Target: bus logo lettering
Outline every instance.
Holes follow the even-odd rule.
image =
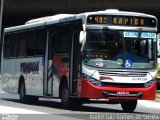
[[[39,61],[37,62],[22,62],[20,65],[20,72],[26,74],[33,73],[34,74],[38,74],[39,70]]]
[[[63,22],[75,20],[76,18],[76,16],[72,16],[68,17],[62,18],[58,21],[60,22]]]

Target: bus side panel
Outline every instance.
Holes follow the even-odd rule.
[[[43,58],[41,57],[37,58],[19,59],[13,59],[3,60],[2,65],[2,80],[3,84],[2,86],[3,90],[9,93],[18,94],[18,89],[20,76],[23,76],[24,78],[26,90],[26,94],[29,95],[43,96]]]
[[[1,63],[2,67],[1,65],[2,69],[1,68],[2,81],[2,88],[5,92],[9,93],[13,93],[14,94],[18,93],[18,79],[20,78],[17,78],[13,75],[15,75],[15,70],[16,72],[18,68],[15,66],[16,59],[5,59],[7,60],[2,60],[2,65]]]
[[[18,71],[16,71],[16,76],[22,75],[27,77],[24,78],[25,80],[26,94],[28,95],[43,96],[43,79],[44,59],[43,57],[35,57],[33,58],[29,58],[21,59],[17,60],[16,65],[16,66],[18,69]]]

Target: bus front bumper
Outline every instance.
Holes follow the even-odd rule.
[[[89,81],[85,80],[81,80],[80,84],[79,82],[79,87],[80,87],[78,92],[79,94],[80,92],[79,97],[93,99],[104,99],[102,98],[108,99],[115,100],[113,99],[118,100],[133,100],[137,99],[144,100],[155,100],[156,96],[156,83],[153,83],[150,87],[146,88],[121,88],[117,86],[118,87],[106,87],[96,86],[90,83]]]

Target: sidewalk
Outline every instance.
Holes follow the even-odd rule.
[[[0,105],[0,114],[48,114],[46,113],[36,111],[30,110],[19,108],[12,107],[4,106]]]

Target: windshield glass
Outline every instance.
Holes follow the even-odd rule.
[[[83,55],[83,60],[85,64],[95,67],[110,68],[124,68],[145,69],[150,69],[155,67],[156,65],[156,37],[155,39],[156,34],[154,33],[149,33],[145,32],[143,35],[141,32],[141,37],[138,37],[140,32],[127,32],[123,31],[95,30],[88,30],[87,33],[86,42],[84,46]]]

